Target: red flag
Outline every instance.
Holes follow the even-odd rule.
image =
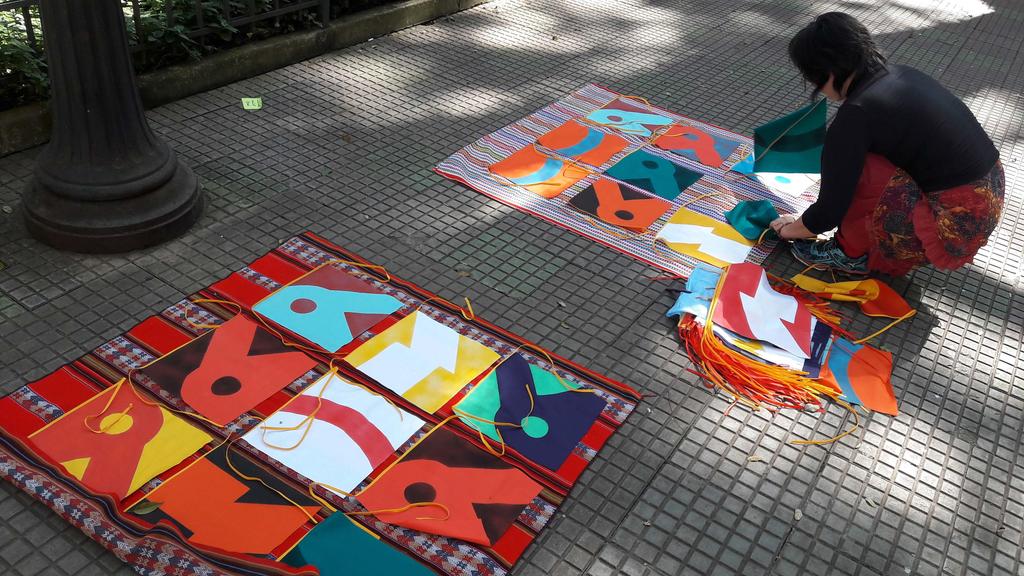
[[[727,266],[720,282],[712,319],[714,323],[746,337],[768,342],[804,358],[811,357],[811,337],[817,321],[807,308],[793,296],[779,293],[771,287],[764,269],[753,263],[741,263]]]

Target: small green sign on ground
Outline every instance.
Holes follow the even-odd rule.
[[[263,105],[262,99],[260,96],[255,98],[241,98],[243,109],[248,110],[260,110]]]

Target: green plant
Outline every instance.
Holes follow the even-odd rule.
[[[0,110],[20,105],[24,103],[47,99],[49,92],[49,83],[44,59],[28,42],[22,14],[8,13],[0,13]]]

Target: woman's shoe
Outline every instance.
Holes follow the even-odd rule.
[[[809,240],[797,240],[792,243],[791,252],[796,259],[807,266],[820,270],[831,270],[851,275],[865,275],[869,273],[867,265],[867,255],[856,258],[851,257],[845,254],[834,237],[825,241]]]

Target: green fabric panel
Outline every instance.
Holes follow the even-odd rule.
[[[821,173],[821,154],[825,139],[827,106],[826,102],[822,99],[797,111],[756,128],[754,132],[755,150],[755,172],[797,173]]]
[[[497,370],[493,370],[486,378],[477,384],[456,406],[460,410],[468,414],[490,421],[494,421],[500,406],[500,398],[497,379]],[[461,418],[468,426],[478,429],[489,438],[495,441],[501,441],[495,426],[490,424],[466,418]]]
[[[337,512],[315,526],[294,549],[280,560],[289,566],[299,567],[310,565],[315,566],[323,576],[374,576],[391,575],[414,576],[436,576],[434,572],[416,560],[384,541],[375,538],[355,525],[343,513]]]
[[[530,369],[535,385],[536,391],[538,395],[548,395],[566,392],[566,385],[574,389],[581,387],[568,380],[564,380],[565,384],[564,386],[555,375],[534,365],[530,365]]]
[[[773,220],[779,218],[779,214],[772,204],[766,200],[758,200],[756,201],[741,201],[730,211],[725,212],[725,218],[742,236],[749,240],[756,241]]]

